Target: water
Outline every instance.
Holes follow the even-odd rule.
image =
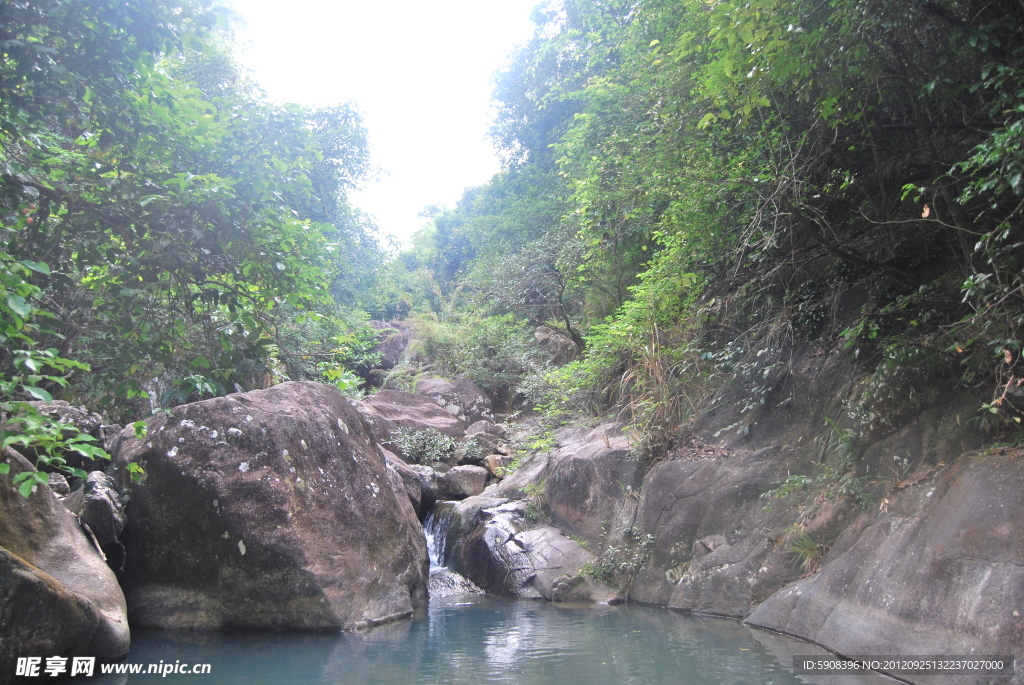
[[[81,684],[172,683],[256,685],[286,683],[295,685],[489,683],[592,685],[635,683],[694,685],[782,685],[802,683],[829,685],[862,685],[893,682],[876,677],[852,676],[813,679],[791,675],[792,654],[824,654],[813,646],[727,620],[684,616],[662,609],[632,606],[559,605],[534,601],[512,601],[478,596],[433,600],[426,619],[399,622],[365,632],[334,634],[144,632],[135,636],[128,664],[171,663],[211,663],[210,675],[121,675],[77,679]]]

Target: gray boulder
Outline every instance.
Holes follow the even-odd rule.
[[[413,328],[411,323],[402,321],[398,322],[390,322],[372,321],[368,324],[378,332],[379,342],[369,351],[369,355],[375,355],[379,359],[373,368],[384,370],[393,369],[401,360],[413,336]]]
[[[451,469],[438,479],[438,489],[440,499],[455,500],[479,495],[485,489],[489,474],[487,470],[479,466],[465,465],[455,467]]]
[[[86,524],[95,536],[100,545],[105,545],[117,539],[127,523],[121,499],[113,479],[99,470],[89,474],[87,478],[79,481],[76,486],[64,500],[64,506]]]
[[[0,476],[0,586],[0,673],[5,680],[13,672],[16,659],[21,656],[93,656],[102,661],[119,661],[127,655],[130,640],[125,599],[113,573],[71,513],[67,511],[47,487],[41,486],[26,499],[12,487],[11,478],[18,473],[34,470],[30,463],[12,450],[5,450],[2,460],[11,466],[11,476]]]
[[[148,421],[148,434],[138,439],[128,428],[116,463],[138,462],[148,474],[134,488],[123,538],[128,550],[123,583],[133,623],[138,626],[185,629],[249,628],[345,630],[406,617],[425,606],[428,559],[422,530],[406,493],[396,494],[391,475],[369,429],[352,404],[333,387],[308,382],[283,384],[272,388],[184,405]]]

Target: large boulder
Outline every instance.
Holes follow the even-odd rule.
[[[903,655],[1014,654],[1019,665],[1024,659],[1024,514],[1024,449],[1000,454],[967,453],[950,466],[905,489],[884,505],[879,516],[869,513],[860,517],[836,540],[819,573],[798,581],[767,599],[746,620],[750,624],[801,637],[843,654]],[[991,677],[922,676],[921,683],[995,683]],[[1019,673],[1013,683],[1023,682]]]
[[[184,405],[150,420],[146,436],[126,435],[115,460],[120,466],[135,460],[146,470],[146,477],[134,487],[128,509],[129,524],[122,535],[128,550],[123,580],[132,619],[137,626],[167,628],[231,628],[351,629],[408,616],[425,605],[428,559],[422,530],[406,493],[395,494],[392,477],[366,423],[351,402],[330,386],[304,382]]]
[[[633,600],[687,611],[743,617],[753,605],[800,576],[800,570],[784,551],[785,545],[772,544],[795,522],[792,506],[776,505],[775,511],[765,511],[767,501],[760,496],[786,477],[786,463],[777,449],[768,448],[757,452],[736,454],[723,450],[688,449],[676,451],[652,468],[645,479],[636,524],[655,538],[650,563],[641,570],[633,588]]]
[[[569,337],[547,326],[537,326],[534,336],[537,343],[548,354],[550,363],[557,366],[567,364],[575,358],[578,352],[578,348]]]
[[[130,640],[125,599],[113,573],[73,516],[45,485],[38,485],[27,500],[10,483],[15,474],[35,470],[26,459],[11,450],[5,450],[2,461],[12,466],[10,476],[0,476],[0,640],[0,681],[13,674],[17,656],[93,656],[102,661],[117,661],[127,656]]]

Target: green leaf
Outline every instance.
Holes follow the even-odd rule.
[[[10,473],[10,465],[6,463],[0,463],[0,475],[6,475]]]
[[[33,490],[36,486],[36,481],[32,477],[30,472],[22,472],[25,473],[29,473],[29,477],[23,480],[21,484],[18,487],[18,491],[24,498],[28,499],[31,495]],[[19,476],[24,474],[18,474]]]
[[[33,386],[23,386],[24,390],[37,399],[42,400],[49,404],[52,403],[53,399],[50,393],[43,389]]]
[[[32,307],[27,302],[25,298],[18,295],[12,295],[7,296],[7,305],[13,312],[24,318],[28,317],[32,311]]]
[[[46,275],[50,275],[50,270],[47,264],[42,262],[36,262],[28,260],[23,260],[18,263],[32,270]]]

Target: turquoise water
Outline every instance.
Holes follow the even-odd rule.
[[[365,632],[343,634],[142,632],[135,635],[127,664],[209,663],[208,675],[114,675],[79,678],[71,682],[109,685],[115,683],[174,683],[259,685],[282,683],[300,685],[439,683],[498,683],[572,685],[643,683],[783,685],[793,683],[820,683],[824,685],[862,685],[892,681],[871,677],[798,678],[791,674],[792,654],[822,654],[822,650],[789,638],[753,629],[731,620],[685,616],[662,609],[631,606],[560,605],[533,601],[512,601],[479,596],[433,600],[426,618],[395,623]]]

